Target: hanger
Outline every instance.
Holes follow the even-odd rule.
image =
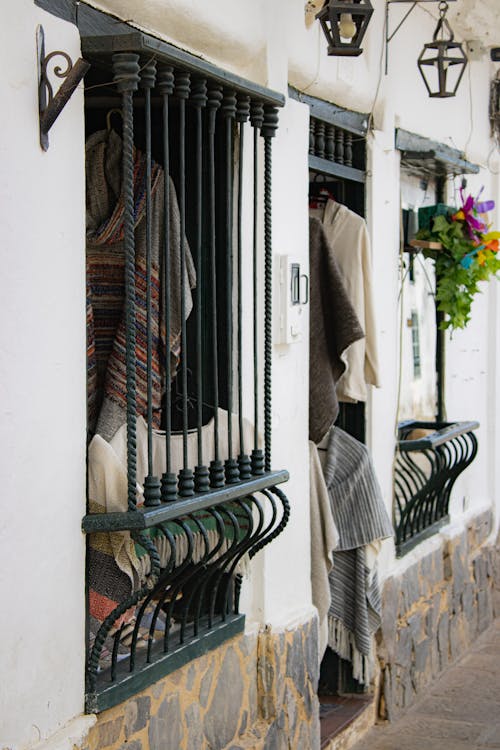
[[[112,108],[107,112],[106,117],[106,129],[108,133],[112,130],[111,119],[112,115],[115,114],[119,115],[123,122],[123,114],[121,109],[119,108]]]
[[[345,188],[346,184],[344,180],[323,174],[319,172],[315,172],[309,183],[309,204],[310,208],[323,207],[328,200],[331,200],[345,205]]]

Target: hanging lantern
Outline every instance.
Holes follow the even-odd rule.
[[[446,2],[440,2],[439,7],[440,17],[433,36],[433,41],[425,45],[418,60],[419,69],[430,97],[437,98],[445,98],[455,96],[467,63],[467,59],[461,44],[455,41],[453,33],[446,16],[448,6]]]
[[[328,42],[328,55],[345,56],[359,56],[363,51],[360,46],[373,12],[373,8],[369,0],[327,0],[323,8],[316,16],[320,23]]]

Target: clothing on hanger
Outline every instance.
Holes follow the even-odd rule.
[[[326,204],[327,200],[331,200],[335,201],[334,195],[330,189],[319,183],[317,189],[310,188],[309,197],[309,208],[312,209],[321,208]]]
[[[86,145],[87,301],[88,422],[90,433],[97,431],[108,440],[126,420],[126,328],[124,308],[125,284],[124,223],[125,208],[122,181],[122,138],[109,127],[90,136]],[[170,336],[168,345],[165,340],[165,294],[162,274],[165,219],[164,212],[164,180],[162,167],[153,162],[151,192],[151,224],[152,372],[153,425],[160,426],[162,394],[165,388],[164,364],[168,347],[172,360],[173,376],[180,356],[181,298],[180,256],[181,252],[180,218],[174,184],[170,178],[169,210],[170,288],[169,292]],[[136,378],[137,414],[143,415],[147,412],[146,333],[146,156],[135,148],[134,156],[135,285],[136,299]],[[191,290],[196,285],[196,274],[188,244],[185,239],[186,262],[185,293],[187,318],[192,308]]]
[[[310,347],[309,410],[309,439],[316,443],[322,439],[337,418],[339,409],[336,388],[338,381],[345,369],[344,354],[352,344],[362,338],[364,334],[348,295],[346,291],[338,263],[321,224],[317,219],[310,218],[309,224],[310,276]]]
[[[347,293],[365,334],[364,338],[352,344],[345,355],[346,369],[337,386],[337,394],[339,401],[347,402],[366,401],[368,384],[380,387],[375,314],[373,294],[371,254],[368,231],[364,219],[340,203],[328,199],[325,206],[312,211],[310,215],[321,220],[326,236],[341,270]]]

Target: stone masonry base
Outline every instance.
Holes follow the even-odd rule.
[[[421,695],[436,676],[449,664],[456,660],[492,622],[495,603],[494,568],[498,563],[494,546],[485,543],[492,531],[492,514],[488,510],[470,521],[464,532],[450,539],[444,539],[441,547],[418,560],[399,577],[388,578],[383,589],[382,627],[378,635],[378,651],[381,673],[379,712],[381,718],[394,720]]]
[[[295,629],[275,632],[267,628],[257,635],[245,634],[234,638],[219,648],[193,661],[127,701],[100,714],[96,725],[91,729],[84,750],[299,750],[317,750],[319,746],[319,714],[317,698],[318,664],[317,620],[313,619]]]

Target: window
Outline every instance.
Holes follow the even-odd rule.
[[[87,711],[106,709],[243,629],[244,619],[238,605],[242,571],[250,558],[280,533],[288,521],[289,504],[278,484],[287,480],[288,472],[271,470],[271,170],[272,142],[283,97],[228,74],[169,45],[130,29],[125,35],[82,37],[83,54],[92,66],[86,78],[89,445],[89,508],[82,525],[88,536],[89,641],[87,679]],[[244,231],[252,236],[252,257],[249,265],[243,251],[243,211],[249,207],[254,216]],[[243,343],[252,354],[251,378],[244,378]],[[251,174],[245,175],[243,153],[250,152]],[[244,413],[244,403],[253,402],[251,420]],[[259,282],[260,260],[264,261],[264,289]],[[243,261],[253,269],[249,279],[244,278]]]
[[[401,151],[401,195],[403,207],[404,248],[408,270],[402,282],[403,299],[401,321],[411,324],[402,340],[401,392],[399,406],[399,425],[394,467],[394,500],[393,513],[397,555],[403,555],[449,520],[449,506],[452,488],[457,478],[475,458],[478,445],[473,431],[479,426],[477,422],[445,422],[445,398],[444,383],[445,343],[444,332],[438,327],[444,313],[436,309],[434,300],[435,274],[433,261],[425,258],[411,246],[411,236],[415,230],[415,218],[418,208],[444,202],[446,179],[469,173],[478,173],[479,167],[466,161],[462,152],[399,128],[396,132],[396,147]]]

